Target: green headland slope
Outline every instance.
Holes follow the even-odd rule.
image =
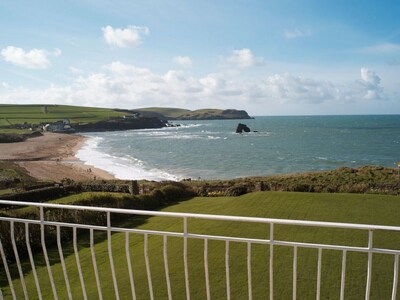
[[[225,110],[217,109],[209,109],[189,110],[177,108],[150,107],[149,108],[133,109],[137,112],[144,116],[153,116],[168,120],[207,120],[230,119],[249,119],[251,118],[246,111],[242,110],[229,109]]]

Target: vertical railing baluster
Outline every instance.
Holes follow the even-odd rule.
[[[204,240],[204,260],[205,276],[205,280],[206,290],[207,300],[211,300],[210,287],[209,276],[208,257],[208,240],[206,237]]]
[[[15,238],[14,221],[10,221],[10,233],[13,251],[14,253],[17,267],[20,278],[21,285],[23,290],[23,292],[25,299],[29,299],[29,297],[26,286],[25,281],[24,275],[22,269],[17,247],[16,245]]]
[[[292,299],[295,300],[296,300],[297,296],[297,250],[298,250],[297,246],[294,246],[293,251],[293,284]]]
[[[132,268],[130,252],[129,239],[129,232],[126,232],[125,235],[125,248],[127,263],[129,277],[131,289],[132,299],[135,300],[136,300],[136,295],[134,281],[133,273]]]
[[[248,299],[251,300],[252,300],[252,276],[251,259],[251,244],[249,241],[247,244],[247,262],[248,288]]]
[[[79,253],[77,245],[77,228],[75,227],[73,227],[73,245],[75,256],[78,272],[79,277],[81,285],[82,291],[83,296],[84,300],[87,300],[87,295],[84,280],[81,266],[80,261]]]
[[[189,277],[188,262],[187,243],[187,237],[188,233],[187,224],[187,217],[184,217],[183,220],[184,241],[184,267],[185,279],[186,295],[186,299],[189,300],[190,300],[190,290]]]
[[[274,235],[274,224],[272,223],[270,223],[270,248],[269,267],[269,276],[270,290],[269,292],[270,300],[273,300],[273,294],[274,296],[273,289],[273,253]]]
[[[317,287],[316,296],[316,300],[320,300],[320,296],[321,282],[321,277],[322,259],[322,248],[318,248],[318,256],[317,273]]]
[[[230,288],[230,276],[229,259],[229,242],[227,239],[225,247],[225,264],[226,282],[226,286],[227,300],[229,300],[231,299]]]
[[[115,269],[114,264],[114,262],[112,252],[112,243],[111,224],[111,218],[109,210],[107,213],[107,233],[108,251],[110,264],[112,277],[115,295],[116,299],[118,300],[120,299]]]
[[[7,260],[3,247],[1,240],[1,237],[0,239],[0,252],[4,268],[6,272],[6,275],[13,299],[15,300],[17,299],[16,296],[14,287],[12,279],[10,273]]]
[[[66,267],[63,253],[62,248],[61,241],[60,226],[58,225],[56,226],[57,236],[57,245],[60,258],[60,260],[63,272],[65,282],[68,296],[69,299],[72,299],[72,294],[71,290],[68,276]]]
[[[168,298],[170,300],[172,300],[172,296],[170,279],[168,261],[168,248],[167,239],[167,235],[164,235],[163,238],[163,248],[164,266],[166,279]]]
[[[366,291],[365,295],[365,299],[368,300],[370,299],[371,279],[372,273],[372,253],[371,251],[373,247],[373,231],[371,230],[369,230],[368,241],[368,251],[369,249],[368,255],[368,259],[367,276]]]
[[[149,261],[148,250],[148,234],[144,234],[144,250],[145,262],[147,274],[148,283],[150,299],[153,300],[154,300],[154,295],[152,282],[150,265]]]
[[[99,300],[101,300],[103,299],[102,294],[100,280],[98,272],[96,259],[94,245],[94,233],[93,228],[90,228],[90,247],[92,259],[92,263],[93,265],[96,283],[98,292]]]
[[[342,259],[342,263],[341,280],[340,298],[340,300],[344,300],[345,290],[345,283],[346,271],[346,267],[347,251],[345,250],[343,250]]]
[[[41,237],[41,242],[47,269],[53,294],[55,300],[58,300],[58,296],[54,281],[50,263],[48,255],[47,250],[45,239],[44,219],[44,208],[40,206],[40,219],[41,225],[40,223]]]
[[[38,297],[39,300],[42,300],[41,290],[38,278],[34,261],[31,247],[30,242],[29,223],[25,223],[25,236],[27,249],[30,262],[34,279]]]
[[[398,254],[394,256],[394,270],[393,281],[392,296],[391,300],[396,300],[397,296],[398,277],[399,269],[399,256]]]

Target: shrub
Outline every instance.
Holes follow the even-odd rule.
[[[246,186],[244,185],[236,185],[229,188],[225,191],[225,195],[228,196],[234,196],[234,197],[243,195],[249,192]]]
[[[164,197],[165,202],[167,203],[171,203],[175,202],[192,197],[196,194],[191,190],[189,190],[186,186],[182,185],[173,184],[169,184],[160,188],[160,190]]]

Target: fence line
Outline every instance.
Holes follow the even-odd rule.
[[[397,293],[400,249],[374,248],[374,231],[400,231],[400,227],[359,224],[261,218],[166,212],[147,211],[109,208],[22,202],[0,200],[0,205],[15,206],[29,206],[38,207],[40,212],[39,220],[16,218],[0,216],[0,222],[9,222],[11,243],[19,278],[12,278],[9,263],[4,249],[3,236],[0,240],[0,254],[5,274],[0,274],[7,279],[12,298],[17,299],[16,291],[12,280],[19,280],[25,300],[30,298],[28,294],[37,294],[38,298],[42,300],[42,290],[37,276],[35,262],[30,243],[30,225],[39,225],[41,245],[54,299],[58,299],[58,294],[46,246],[45,227],[51,226],[56,228],[57,248],[68,297],[72,300],[71,284],[64,258],[60,232],[62,228],[72,228],[73,236],[72,244],[83,298],[88,299],[82,267],[77,241],[77,229],[89,229],[90,245],[90,253],[99,300],[103,298],[99,273],[94,246],[94,231],[102,231],[106,233],[107,239],[107,250],[115,298],[120,299],[120,293],[113,255],[112,238],[112,233],[124,233],[125,243],[125,257],[128,270],[131,297],[136,300],[135,278],[131,267],[135,264],[130,255],[130,241],[129,237],[131,233],[142,234],[144,239],[143,251],[148,287],[149,298],[154,300],[153,279],[150,266],[151,258],[149,252],[149,236],[163,236],[162,256],[165,275],[165,283],[169,300],[173,299],[173,287],[171,283],[171,275],[168,258],[168,237],[182,238],[183,242],[182,257],[186,299],[190,299],[191,295],[190,272],[188,239],[197,239],[203,241],[204,280],[207,299],[211,299],[212,286],[210,282],[209,263],[209,241],[225,241],[224,259],[225,265],[225,273],[220,276],[225,276],[226,292],[226,298],[230,300],[232,291],[231,270],[232,256],[231,243],[243,243],[246,247],[246,264],[247,286],[242,287],[247,290],[247,298],[252,300],[253,294],[254,276],[252,266],[252,246],[258,244],[269,245],[269,261],[268,265],[269,283],[269,300],[275,299],[274,288],[275,284],[274,271],[274,246],[293,247],[292,298],[297,299],[297,293],[299,248],[309,248],[316,249],[318,253],[316,269],[316,300],[321,298],[321,281],[323,254],[325,250],[341,251],[340,293],[340,299],[345,299],[346,273],[348,252],[356,252],[367,253],[368,257],[366,268],[365,299],[370,299],[372,284],[372,270],[373,254],[385,254],[393,256],[393,281],[391,293],[391,300],[396,299]],[[368,232],[368,243],[366,247],[343,245],[337,245],[292,241],[284,241],[275,238],[275,225],[286,225],[329,228],[354,229]],[[191,219],[200,219],[214,221],[226,221],[269,224],[269,237],[264,239],[217,235],[191,233],[188,224]],[[157,216],[176,218],[181,218],[183,225],[182,232],[118,227],[112,225],[111,214],[119,214]],[[64,209],[80,211],[91,211],[102,212],[106,214],[106,224],[102,226],[46,220],[45,209]],[[25,243],[35,283],[35,291],[28,291],[25,281],[18,249],[15,238],[15,223],[20,223],[24,225],[25,235]],[[0,288],[0,298],[5,293]]]

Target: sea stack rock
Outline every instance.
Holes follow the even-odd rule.
[[[237,133],[242,133],[243,131],[246,132],[250,132],[250,128],[245,124],[240,123],[237,125],[236,132]]]

